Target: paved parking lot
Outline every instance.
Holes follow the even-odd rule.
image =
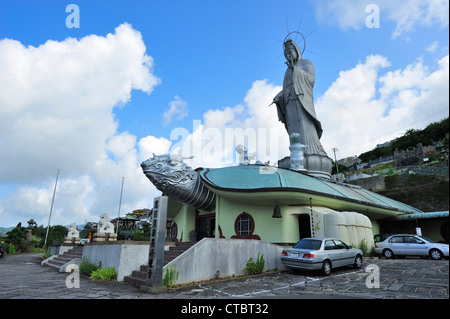
[[[113,282],[96,282],[80,276],[79,288],[67,288],[66,283],[68,275],[40,265],[40,258],[38,254],[7,255],[0,260],[0,299],[144,299],[247,299],[252,298],[265,299],[272,298],[289,299],[334,298],[405,299],[449,299],[449,260],[438,261],[410,258],[389,260],[383,259],[365,259],[361,269],[344,268],[333,271],[330,276],[324,277],[317,273],[288,271],[268,273],[256,276],[198,284],[187,287],[169,290],[159,294],[149,294],[127,283]]]
[[[199,286],[207,290],[202,293],[202,297],[225,295],[231,297],[241,298],[245,297],[266,298],[350,298],[408,299],[412,298],[429,299],[443,298],[448,300],[449,272],[449,264],[447,260],[441,261],[414,259],[403,259],[395,260],[375,259],[373,260],[365,260],[361,269],[344,268],[333,271],[330,276],[324,277],[316,273],[298,272],[290,271],[273,273],[257,277],[243,278],[225,283],[214,283]]]

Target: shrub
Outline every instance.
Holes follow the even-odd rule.
[[[138,241],[148,241],[150,238],[150,232],[149,232],[146,234],[145,235],[143,229],[135,229],[134,232],[133,240]]]
[[[368,256],[368,246],[366,241],[364,237],[357,245],[352,244],[351,246],[361,250],[362,251],[364,256]]]
[[[15,245],[13,244],[8,244],[8,246],[6,246],[8,250],[9,255],[10,254],[13,254],[17,253],[17,250]]]
[[[42,256],[43,259],[47,259],[47,258],[51,257],[50,250],[48,247],[45,252]]]
[[[102,281],[111,281],[116,280],[117,276],[117,274],[114,266],[109,268],[100,268],[96,270],[92,271],[90,278],[90,279]]]
[[[164,274],[163,281],[163,285],[169,287],[175,286],[174,285],[177,280],[179,275],[179,271],[174,268],[170,268],[172,267],[168,266],[165,273]]]
[[[9,252],[10,253],[16,253],[18,248],[20,250],[25,250],[26,246],[26,237],[27,231],[25,227],[17,227],[6,233],[8,242],[10,243]]]
[[[97,265],[93,263],[88,261],[86,257],[83,257],[82,261],[79,266],[79,270],[81,274],[89,276],[95,271],[99,269],[101,265]]]
[[[252,257],[249,259],[244,269],[244,274],[247,275],[252,275],[261,274],[263,271],[265,263],[265,259],[263,254],[258,253],[257,257],[256,262],[254,262]]]

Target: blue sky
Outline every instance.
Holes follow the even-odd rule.
[[[56,199],[54,223],[68,224],[95,220],[104,212],[116,217],[121,178],[125,177],[123,212],[145,207],[159,194],[139,170],[139,163],[155,152],[169,152],[180,139],[170,140],[175,128],[182,128],[190,134],[184,138],[195,144],[193,121],[198,120],[202,129],[213,128],[223,133],[226,127],[267,128],[280,127],[273,109],[266,107],[281,87],[285,69],[281,43],[288,31],[298,30],[307,36],[305,58],[313,61],[316,74],[314,93],[317,114],[324,128],[323,145],[331,158],[333,146],[339,148],[338,158],[360,154],[413,128],[419,129],[448,115],[448,1],[365,1],[338,0],[298,1],[249,0],[245,1],[122,1],[0,1],[0,64],[6,71],[0,77],[0,114],[3,118],[0,145],[0,226],[10,226],[34,218],[40,224],[46,224],[56,170],[61,168],[60,183]],[[197,159],[189,162],[193,167],[230,165],[229,158],[234,146],[223,143],[224,152],[209,161],[195,153]],[[275,154],[259,158],[273,162],[286,155],[287,135],[280,130]],[[66,6],[72,3],[79,7],[80,28],[68,28]],[[371,13],[365,10],[370,3],[380,8],[380,28],[367,28],[366,19]],[[256,145],[247,145],[250,151],[256,151]]]

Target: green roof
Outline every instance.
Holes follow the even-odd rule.
[[[312,176],[298,172],[276,167],[253,165],[241,165],[215,169],[209,168],[201,168],[197,169],[206,185],[213,189],[229,192],[249,193],[262,192],[295,192],[299,194],[318,195],[325,197],[329,197],[339,201],[345,207],[345,202],[354,203],[406,213],[421,213],[418,209],[354,185],[339,183],[329,180]]]
[[[133,215],[129,213],[128,215],[127,213],[125,217],[119,217],[120,220],[138,220],[140,219],[133,216]]]

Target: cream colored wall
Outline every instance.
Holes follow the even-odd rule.
[[[281,206],[281,213],[283,218],[272,218],[273,212],[273,207],[269,206],[244,204],[232,201],[222,197],[218,199],[216,210],[216,237],[219,237],[218,226],[220,225],[224,237],[229,238],[236,235],[234,225],[237,217],[244,212],[250,214],[254,221],[255,227],[253,235],[258,235],[263,241],[271,243],[293,243],[297,242],[299,238],[298,221],[297,217],[288,213],[285,206]]]
[[[218,196],[216,196],[216,221],[216,238],[220,238],[219,225],[224,237],[228,239],[236,235],[234,225],[238,216],[244,212],[250,214],[253,218],[255,227],[252,235],[258,235],[262,241],[270,243],[295,243],[300,239],[298,219],[299,214],[309,214],[311,222],[311,235],[316,238],[323,237],[336,237],[351,245],[358,245],[362,239],[366,240],[370,251],[373,246],[373,235],[379,231],[378,223],[372,221],[365,215],[354,212],[340,212],[324,207],[313,206],[311,212],[311,207],[305,206],[286,206],[280,205],[282,218],[272,218],[273,207],[265,205],[256,205],[237,202]],[[185,242],[189,240],[188,235],[191,230],[195,230],[195,209],[183,204],[174,219],[178,226],[177,239]],[[212,212],[200,212],[200,214],[209,214]]]
[[[178,228],[177,236],[177,240],[185,242],[189,241],[189,236],[188,236],[190,231],[195,230],[195,210],[192,206],[182,205],[177,214],[175,214],[174,221],[177,224]]]

